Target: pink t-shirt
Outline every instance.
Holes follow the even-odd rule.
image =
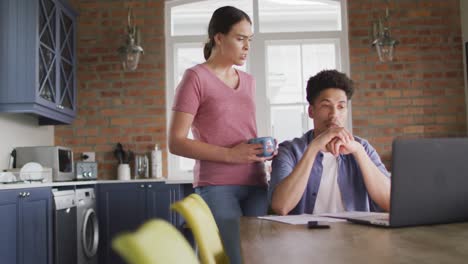
[[[231,147],[256,136],[255,99],[255,83],[253,78],[247,73],[237,70],[240,82],[236,90],[229,87],[204,65],[200,64],[186,70],[182,80],[177,88],[172,110],[187,113],[194,115],[194,120],[192,124],[192,132],[195,139],[214,145],[224,147]],[[235,164],[200,160],[196,160],[194,171],[194,187],[214,185],[266,185],[266,179],[263,164],[259,162],[247,164]]]

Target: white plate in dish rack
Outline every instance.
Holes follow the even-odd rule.
[[[20,170],[20,178],[23,180],[41,180],[44,178],[43,175],[43,168],[41,164],[34,162],[29,162],[24,165]]]

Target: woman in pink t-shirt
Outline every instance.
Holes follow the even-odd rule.
[[[267,214],[267,186],[263,162],[268,158],[257,157],[262,151],[262,144],[247,144],[247,140],[257,137],[255,110],[255,83],[252,76],[233,67],[243,65],[247,58],[253,33],[251,20],[246,13],[234,7],[226,6],[218,9],[214,12],[209,24],[208,31],[209,40],[206,44],[204,50],[205,63],[187,69],[176,91],[170,128],[169,149],[174,154],[197,160],[194,169],[194,184],[195,192],[201,195],[209,206],[215,218],[228,255],[233,263],[241,263],[238,236],[238,220],[240,216],[257,216]],[[194,136],[194,140],[187,138],[190,127]]]

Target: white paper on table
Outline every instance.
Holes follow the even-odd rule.
[[[295,225],[306,224],[310,221],[327,222],[340,222],[345,221],[344,219],[332,218],[309,214],[303,214],[299,215],[295,215],[277,216],[270,215],[268,216],[260,216],[257,218],[261,219],[275,221]]]
[[[346,212],[330,213],[320,214],[320,216],[325,217],[330,217],[340,219],[354,218],[367,217],[383,217],[388,216],[388,213],[374,212],[354,211],[348,211],[350,212]]]

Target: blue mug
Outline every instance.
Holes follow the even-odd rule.
[[[262,144],[263,146],[263,151],[262,153],[257,155],[259,157],[269,157],[273,155],[276,149],[276,146],[275,141],[273,137],[259,137],[257,138],[253,138],[249,140],[248,139],[248,144]]]

